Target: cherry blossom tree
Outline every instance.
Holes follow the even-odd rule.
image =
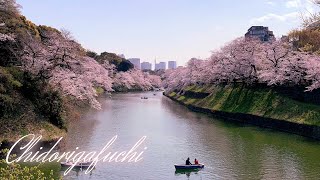
[[[14,0],[0,0],[0,12],[3,12],[9,14],[9,13],[11,14],[15,14],[15,15],[20,13],[20,10],[18,10],[22,7]]]
[[[233,82],[239,82],[252,83],[257,81],[257,69],[256,65],[257,59],[256,53],[260,50],[260,45],[258,41],[245,41],[244,38],[238,38],[225,46],[218,51],[214,52],[210,58],[206,60],[202,60],[193,58],[188,63],[187,67],[184,69],[178,69],[179,75],[174,72],[167,71],[166,78],[179,78],[178,87],[185,86],[193,84],[206,84],[210,83]],[[169,86],[168,81],[166,81],[164,85]],[[180,76],[184,73],[184,77]]]
[[[167,92],[177,91],[182,89],[190,84],[190,80],[188,79],[190,74],[188,73],[190,72],[188,68],[186,67],[178,67],[177,69],[171,70],[167,70],[163,76],[164,76],[164,79],[162,84],[164,88],[165,88]]]
[[[75,39],[70,31],[66,29],[62,28],[60,31],[62,36],[64,37],[62,38],[64,38],[71,41],[75,41]]]
[[[11,34],[4,34],[0,33],[0,41],[4,42],[7,41],[15,41],[14,36]]]
[[[246,40],[243,38],[238,38],[231,42],[221,49],[221,51],[213,55],[214,59],[217,64],[217,71],[223,73],[219,79],[228,82],[235,82],[237,81],[249,83],[255,82],[257,79],[257,69],[256,65],[257,57],[256,55],[259,50],[260,42],[255,40]]]
[[[279,41],[275,41],[264,43],[257,41],[247,41],[242,38],[239,38],[226,45],[218,51],[213,52],[210,58],[206,60],[192,59],[188,62],[187,67],[179,68],[175,70],[167,70],[163,77],[164,78],[163,85],[168,91],[178,91],[186,86],[196,84],[204,84],[237,83],[247,83],[251,84],[258,83],[265,83],[269,85],[292,86],[308,86],[306,90],[311,90],[319,88],[319,60],[318,56],[296,51],[287,42]]]
[[[312,56],[312,57],[307,60],[309,61],[306,61],[306,70],[307,68],[306,74],[306,78],[310,83],[309,87],[308,85],[307,87],[307,91],[311,91],[320,88],[320,58],[317,56]]]
[[[21,59],[22,63],[22,66],[23,70],[30,72],[41,79],[48,79],[49,77],[44,77],[44,72],[48,72],[51,64],[48,60],[50,55],[48,51],[44,45],[40,41],[35,39],[29,34],[25,35],[21,41],[23,45],[23,55]]]
[[[129,72],[118,72],[114,77],[114,79],[113,88],[117,90],[120,89],[133,89],[133,88],[135,84],[135,82],[133,78],[130,74]]]
[[[79,62],[79,64],[73,66],[71,69],[59,67],[55,68],[52,73],[53,74],[49,81],[53,86],[59,90],[65,95],[70,95],[80,100],[88,100],[92,107],[99,109],[101,108],[100,103],[96,100],[97,94],[95,87],[102,87],[106,91],[113,91],[112,86],[112,79],[108,75],[108,71],[93,59],[88,57],[83,57]]]
[[[33,74],[41,80],[45,81],[49,81],[52,86],[67,96],[72,96],[80,100],[86,100],[95,108],[99,109],[100,105],[96,98],[97,97],[96,88],[101,87],[106,91],[113,91],[113,88],[117,89],[117,88],[129,90],[133,89],[138,90],[150,90],[161,85],[161,80],[159,76],[150,75],[139,70],[135,69],[125,72],[118,72],[115,66],[107,61],[105,61],[101,64],[94,59],[86,56],[86,51],[76,42],[71,38],[68,32],[62,32],[46,27],[42,27],[40,33],[41,41],[30,36],[25,36],[25,44],[23,60],[23,68]]]
[[[274,41],[276,42],[268,43],[263,45],[263,51],[259,54],[260,60],[258,64],[260,69],[259,74],[259,78],[261,82],[265,82],[269,85],[296,85],[304,83],[304,78],[306,69],[305,68],[305,63],[309,57],[307,55],[300,52],[294,51],[291,48],[288,44],[280,41]]]
[[[187,68],[189,72],[188,72],[185,80],[188,80],[188,82],[186,81],[183,83],[190,84],[199,84],[201,83],[201,79],[203,70],[203,65],[202,67],[203,61],[201,59],[193,58],[189,60],[187,64]]]
[[[24,70],[28,71],[35,75],[40,80],[47,81],[56,89],[60,91],[64,95],[72,96],[80,100],[86,100],[95,108],[100,109],[100,104],[96,99],[97,95],[96,90],[97,87],[101,87],[106,91],[113,91],[112,86],[112,80],[109,75],[108,68],[108,64],[102,66],[92,58],[86,56],[81,45],[72,40],[68,39],[57,30],[48,29],[43,29],[40,34],[41,36],[41,41],[30,36],[25,36],[23,63]]]
[[[45,26],[37,26],[33,25],[31,30],[27,30],[18,34],[18,44],[21,45],[21,54],[17,54],[16,58],[19,63],[19,67],[24,71],[31,73],[36,81],[42,82],[45,86],[49,81],[49,85],[60,92],[65,96],[72,96],[79,100],[88,101],[92,107],[99,109],[101,104],[97,101],[97,88],[102,88],[106,91],[114,91],[113,87],[122,86],[129,90],[133,89],[138,90],[150,90],[161,86],[161,80],[159,76],[148,74],[136,69],[132,69],[126,72],[120,72],[119,68],[107,61],[97,62],[97,60],[87,56],[87,52],[82,47],[74,38],[69,31],[63,29],[59,31],[53,28]],[[7,44],[16,42],[14,35],[0,33],[0,55],[7,58],[7,49],[11,53],[19,52],[14,49],[9,48],[14,47]],[[19,15],[19,6],[15,0],[0,0],[0,11],[5,11],[8,16]],[[5,56],[2,49],[7,47]],[[6,24],[0,22],[0,28]],[[124,59],[119,58],[116,60],[125,61]],[[0,18],[1,22],[4,19]],[[126,61],[124,64],[128,65]],[[6,32],[5,30],[1,31]]]
[[[147,73],[146,75],[146,79],[149,81],[152,86],[152,87],[157,88],[161,88],[162,84],[162,81],[160,76],[156,75],[151,75]]]
[[[9,33],[0,33],[0,56],[1,58],[0,65],[3,66],[18,65],[17,60],[20,59],[21,55],[21,48],[18,43],[16,39],[16,35]],[[0,31],[7,26],[6,25],[5,23],[1,23],[0,26]]]
[[[118,72],[115,74],[113,86],[116,89],[135,90],[141,90],[146,91],[161,87],[161,81],[160,76],[152,75],[148,74],[150,73],[145,73],[140,70],[136,69],[133,69],[126,72]]]

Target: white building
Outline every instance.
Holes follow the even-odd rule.
[[[177,67],[177,65],[176,61],[168,61],[168,69],[176,69]]]
[[[148,62],[142,62],[141,65],[141,69],[144,70],[151,70],[152,68],[152,64]]]
[[[140,58],[129,58],[128,60],[133,64],[135,68],[140,69],[141,69],[140,60]]]

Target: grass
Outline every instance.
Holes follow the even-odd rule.
[[[49,141],[54,140],[66,135],[66,130],[61,129],[49,122],[47,118],[37,114],[35,111],[35,108],[31,102],[25,99],[18,95],[14,99],[19,102],[21,106],[19,109],[15,109],[15,115],[13,116],[4,117],[0,118],[0,142],[5,141],[14,142],[23,136],[28,134],[43,135],[42,141]],[[70,112],[69,114],[65,117],[69,117]]]
[[[254,88],[241,85],[215,86],[217,87],[207,85],[203,86],[190,86],[184,89],[184,91],[203,92],[210,92],[211,94],[205,98],[199,99],[195,99],[191,97],[181,96],[175,94],[170,97],[174,97],[179,101],[181,101],[186,104],[192,104],[196,106],[219,111],[234,113],[242,113],[255,115],[263,117],[289,121],[301,124],[316,125],[320,126],[320,106],[294,100],[278,93],[274,90],[270,88]]]
[[[55,140],[61,137],[66,135],[66,131],[55,126],[49,122],[47,121],[42,120],[38,120],[26,118],[27,119],[12,120],[8,120],[8,123],[3,120],[0,121],[0,125],[4,127],[2,132],[0,135],[0,142],[5,141],[14,142],[18,139],[25,135],[30,134],[41,135],[43,136],[42,141],[48,141]]]

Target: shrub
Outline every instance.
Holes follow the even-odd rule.
[[[121,71],[125,72],[129,70],[134,68],[134,66],[131,62],[127,60],[123,60],[122,63],[121,61],[117,67],[117,71]]]
[[[17,163],[8,164],[7,165],[5,160],[0,160],[0,164],[6,164],[2,167],[0,167],[0,179],[13,180],[20,179],[33,180],[31,179],[44,180],[51,180],[55,179],[53,170],[50,170],[50,173],[46,174],[40,169],[40,165],[42,164],[39,164],[35,166],[23,166]],[[9,149],[5,149],[1,151],[3,153],[1,154],[6,154],[8,150]],[[15,155],[12,155],[11,158],[15,157]],[[58,178],[61,179],[61,177]]]
[[[51,123],[59,127],[60,128],[66,128],[65,125],[64,121],[63,108],[63,101],[60,95],[57,91],[55,91],[46,83],[38,80],[33,76],[29,73],[25,72],[24,74],[24,78],[22,91],[25,97],[31,100],[39,112],[39,113],[48,118]]]
[[[7,115],[12,113],[14,109],[14,102],[13,98],[12,98],[9,96],[4,94],[0,94],[0,117],[2,117],[7,116]]]

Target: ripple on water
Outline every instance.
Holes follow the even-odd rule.
[[[102,99],[103,105],[103,110],[90,112],[69,130],[70,137],[67,141],[67,148],[71,149],[78,146],[91,150],[98,150],[113,136],[117,134],[119,138],[116,147],[122,149],[129,147],[145,134],[148,138],[145,144],[148,148],[144,155],[143,162],[136,164],[99,164],[90,177],[82,172],[78,173],[72,172],[66,179],[172,179],[299,179],[318,179],[320,170],[320,155],[319,151],[320,146],[319,142],[308,141],[296,136],[239,124],[224,122],[202,114],[195,113],[163,96],[159,92],[156,97],[151,93],[144,93],[115,94],[112,99]],[[207,167],[197,172],[176,172],[173,165],[183,163],[187,157],[196,158]],[[140,96],[149,96],[149,100],[141,100]]]

